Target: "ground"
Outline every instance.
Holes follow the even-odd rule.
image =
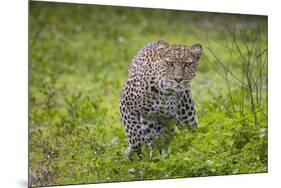
[[[101,6],[31,2],[29,22],[29,182],[31,186],[89,183],[170,178],[267,172],[267,81],[259,77],[261,85],[255,94],[252,90],[254,103],[247,88],[232,75],[246,80],[240,73],[241,59],[238,52],[233,53],[222,44],[229,40],[224,22],[250,35],[257,32],[257,28],[261,28],[259,42],[260,48],[267,48],[266,17],[230,15],[162,10],[118,8]],[[142,160],[128,160],[125,153],[127,142],[124,129],[120,121],[119,102],[121,88],[126,80],[129,63],[135,54],[146,42],[161,39],[174,43],[191,44],[198,42],[203,45],[204,52],[200,61],[197,74],[191,84],[193,96],[198,109],[199,128],[191,132],[187,130],[177,131],[167,152],[149,159],[145,156]],[[227,64],[229,59],[233,62],[229,68],[234,75],[228,74],[230,82],[226,85],[223,67],[218,62]],[[266,62],[258,75],[267,76],[267,57],[262,53],[255,56]],[[251,38],[240,38],[236,35],[236,42],[240,45],[244,43],[251,44]],[[246,47],[241,47],[242,54],[247,52]],[[250,88],[257,89],[255,81]]]

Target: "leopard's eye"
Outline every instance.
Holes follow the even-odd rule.
[[[173,66],[173,62],[171,61],[166,61],[166,64],[169,66]]]
[[[185,62],[184,67],[188,67],[192,65],[194,63],[192,62]]]

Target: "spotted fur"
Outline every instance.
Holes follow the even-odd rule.
[[[172,44],[171,45],[164,41],[160,40],[148,43],[139,51],[132,61],[129,70],[128,79],[122,90],[120,104],[121,119],[124,125],[129,144],[127,152],[130,159],[136,151],[140,157],[142,145],[145,143],[152,149],[155,139],[162,136],[164,145],[169,144],[171,140],[173,131],[175,124],[192,129],[198,126],[195,104],[192,98],[190,85],[190,81],[194,78],[199,58],[202,52],[202,46],[199,44],[195,44],[190,47],[185,45]],[[175,120],[173,126],[169,125]]]

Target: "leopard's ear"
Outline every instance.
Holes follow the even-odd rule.
[[[166,42],[162,40],[158,40],[157,42],[157,46],[156,49],[157,53],[161,56],[161,55],[165,54],[165,53],[169,48],[169,44]]]
[[[202,45],[198,43],[195,44],[190,47],[190,51],[198,58],[196,59],[199,59],[202,53]]]

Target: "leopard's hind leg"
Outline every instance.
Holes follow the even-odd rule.
[[[130,160],[131,159],[134,157],[134,153],[137,153],[139,158],[141,158],[141,149],[144,142],[144,136],[143,136],[141,123],[138,117],[133,114],[135,113],[128,113],[126,116],[125,114],[123,118],[124,127],[125,125],[126,134],[128,142],[127,154]]]

